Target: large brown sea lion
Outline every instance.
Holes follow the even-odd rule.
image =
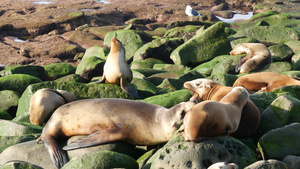
[[[246,75],[240,77],[234,82],[233,86],[241,86],[245,88],[250,91],[256,92],[257,91],[271,91],[276,88],[283,86],[294,85],[300,85],[300,81],[292,78],[285,75],[280,74],[271,72],[261,72],[259,73],[254,73]]]
[[[249,98],[249,95],[246,89],[242,87],[235,87],[226,95],[222,98],[219,102],[210,100],[200,102],[191,108],[186,114],[184,118],[184,135],[186,141],[199,141],[204,138],[208,137],[212,137],[219,136],[223,134],[231,134],[235,132],[238,128],[240,121],[243,107],[247,102]]]
[[[97,83],[104,83],[104,82],[116,84],[120,85],[121,88],[126,92],[130,94],[134,97],[136,98],[140,98],[135,89],[130,84],[133,78],[132,73],[132,72],[127,63],[125,57],[125,49],[123,45],[116,37],[112,37],[111,42],[111,47],[110,52],[104,65],[103,76],[101,80],[96,82]]]
[[[209,80],[204,78],[200,78],[195,80],[184,83],[184,87],[194,92],[195,94],[192,99],[197,99],[195,100],[201,101],[210,100],[219,101],[234,88],[230,87],[224,86],[212,80]],[[249,98],[242,111],[241,121],[238,128],[232,135],[232,136],[237,137],[246,137],[252,135],[256,130],[259,124],[260,120],[260,113],[258,109],[254,103],[252,102],[250,98]]]
[[[267,64],[272,63],[272,58],[270,53],[268,49],[264,44],[260,43],[243,43],[236,45],[230,53],[230,55],[248,54],[245,57],[241,58],[239,62],[236,66],[236,67],[235,71],[240,73],[241,74],[249,72],[262,67]]]
[[[30,123],[41,126],[52,111],[53,111],[57,108],[62,105],[73,101],[77,99],[77,97],[73,94],[69,92],[62,90],[58,90],[46,88],[44,88],[36,91],[31,98],[30,103],[29,111],[30,115]]]
[[[184,114],[196,103],[191,101],[187,102],[183,102],[176,105],[169,109],[158,105],[155,105],[138,101],[112,98],[104,98],[102,99],[89,99],[71,102],[60,107],[55,111],[50,119],[45,126],[41,135],[36,141],[44,140],[44,144],[48,149],[52,160],[58,168],[62,167],[68,160],[67,154],[61,148],[58,144],[58,140],[63,140],[75,135],[87,135],[89,136],[71,143],[63,148],[64,150],[68,150],[91,146],[122,140],[135,145],[154,145],[166,142],[171,139],[173,134],[183,123]]]

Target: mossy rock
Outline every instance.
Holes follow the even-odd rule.
[[[148,79],[145,79],[149,81],[153,84],[157,86],[157,85],[161,84],[164,80],[165,79],[169,78],[174,79],[179,78],[182,74],[183,76],[183,73],[171,72],[167,72],[163,73],[160,73],[152,75],[146,78]]]
[[[131,69],[136,69],[147,68],[145,69],[150,68],[154,68],[152,67],[156,64],[165,64],[165,62],[155,58],[148,58],[144,60],[132,61],[131,65]]]
[[[233,48],[237,45],[241,43],[259,43],[259,41],[253,38],[241,38],[233,40],[230,42],[232,48]]]
[[[81,82],[83,83],[88,81],[80,76],[81,75],[75,74],[69,74],[71,75],[67,75],[63,77],[57,79],[54,81],[61,82]]]
[[[146,98],[146,99],[140,101],[146,102],[152,104],[160,105],[166,107],[166,108],[170,108],[175,105],[181,102],[185,102],[190,100],[189,99],[193,96],[192,95],[190,91],[186,89],[182,89],[177,91],[164,94],[154,96]]]
[[[280,128],[275,129],[268,132],[259,140],[258,147],[264,159],[273,159],[282,160],[288,155],[298,155],[300,152],[300,144],[296,144],[300,142],[300,123],[292,123],[292,124],[284,126]]]
[[[253,21],[259,19],[264,18],[268,16],[270,16],[278,14],[278,12],[270,10],[265,12],[264,12],[253,15],[249,20],[249,21]],[[257,4],[259,5],[255,5],[255,8],[260,8],[261,4]]]
[[[167,71],[160,70],[156,70],[151,68],[141,68],[137,69],[134,69],[132,70],[138,72],[142,74],[146,77],[152,76],[153,75],[162,73],[166,73]]]
[[[72,82],[63,82],[47,81],[49,82],[38,83],[33,85],[29,85],[26,90],[22,95],[19,101],[19,105],[17,111],[17,116],[30,111],[29,110],[30,100],[33,94],[38,90],[44,88],[56,89],[65,90],[71,93],[72,93],[80,99],[93,98],[116,98],[133,99],[133,97],[122,90],[121,87],[115,84],[104,83],[94,84],[88,84]]]
[[[48,78],[48,80],[54,80],[67,75],[75,73],[76,69],[77,68],[67,63],[56,63],[54,64],[43,66],[45,70],[46,74]]]
[[[300,51],[296,53],[292,56],[291,60],[292,65],[293,64],[300,60]]]
[[[268,47],[268,48],[273,59],[274,59],[278,61],[289,61],[294,53],[293,54],[293,50],[291,48],[284,44],[278,44],[280,45],[275,45]]]
[[[62,169],[81,168],[123,168],[138,169],[138,165],[134,159],[124,154],[119,153],[110,151],[97,151],[99,152],[95,152],[84,155],[79,159],[73,159],[63,166]]]
[[[46,76],[44,68],[42,66],[26,65],[10,65],[5,68],[5,70],[0,71],[0,75],[3,76],[5,76],[13,74],[25,74],[37,77],[38,78],[44,80],[46,79]]]
[[[103,60],[106,60],[107,56],[109,53],[109,49],[101,47],[93,46],[95,47],[91,47],[87,49],[86,50],[82,59],[85,59],[91,57],[97,57]]]
[[[80,18],[84,16],[84,13],[82,11],[78,11],[78,12],[69,13],[69,14],[62,16],[60,16],[58,17],[53,20],[55,23],[61,23],[70,21],[76,19]]]
[[[156,94],[157,90],[158,90],[156,86],[148,81],[143,79],[136,78],[132,78],[134,79],[131,81],[131,85],[132,84],[137,87],[138,93],[140,97],[145,98],[152,96],[155,94]]]
[[[29,123],[13,122],[14,121],[5,120],[1,120],[0,118],[0,136],[20,136],[24,135],[29,134],[41,133],[43,128],[44,127],[34,125]]]
[[[1,166],[0,165],[0,169],[43,169],[43,168],[33,164],[27,163],[29,162],[19,161],[11,161],[13,162],[9,162]]]
[[[152,41],[152,36],[142,31],[128,30],[118,30],[116,31],[108,32],[105,37],[104,40],[104,46],[110,47],[111,39],[114,35],[118,40],[120,40],[125,47],[128,45],[126,44],[133,43],[142,42],[146,43]]]
[[[185,38],[187,40],[196,35],[197,30],[202,26],[192,25],[187,25],[182,27],[177,27],[170,29],[166,31],[163,37],[173,38],[176,37],[176,38],[178,37]]]
[[[230,56],[231,55],[221,55],[216,57],[211,60],[201,64],[194,68],[193,69],[193,70],[205,75],[211,75],[211,73],[215,65],[221,62]]]
[[[0,153],[8,147],[15,145],[19,143],[20,143],[32,140],[36,140],[40,135],[41,134],[31,134],[27,135],[13,136],[0,136]]]
[[[14,91],[8,90],[3,90],[1,91],[0,92],[0,111],[4,111],[8,113],[9,113],[10,116],[13,117],[15,116],[18,104],[19,99],[21,96],[20,94]]]
[[[233,56],[229,56],[221,62],[216,64],[213,68],[212,72],[211,73],[212,76],[218,74],[236,74],[235,69],[235,68],[238,63],[240,59],[241,55],[235,55]]]
[[[292,70],[292,65],[288,62],[274,62],[272,63],[267,65],[258,70],[252,71],[255,72],[268,72],[279,73],[288,71]]]
[[[225,27],[224,23],[222,22],[218,22],[207,29],[201,33],[195,36],[186,42],[175,49],[171,54],[171,58],[175,64],[180,65],[194,66],[199,64],[200,63],[210,60],[215,57],[218,56],[229,53],[231,49],[230,43],[229,42],[224,31]]]
[[[288,46],[294,51],[292,52],[296,53],[300,52],[300,41],[298,40],[291,40],[293,41],[289,41],[284,44]]]
[[[13,118],[5,111],[0,110],[0,119],[6,120],[10,120]]]
[[[15,91],[21,94],[24,92],[28,85],[36,83],[38,83],[42,82],[42,80],[36,77],[30,75],[24,74],[11,74],[13,75],[9,75],[2,77],[0,77],[0,90],[10,90]]]
[[[105,62],[105,61],[95,56],[91,56],[93,57],[84,58],[78,65],[75,73],[78,74],[83,78],[88,81],[92,79],[92,77],[99,76],[103,74],[103,69]]]
[[[134,56],[134,55],[138,49],[142,47],[144,44],[144,42],[138,41],[140,42],[136,42],[130,43],[125,46],[125,49],[126,53],[125,51],[126,56],[125,58],[128,62],[128,60],[132,60]]]
[[[216,74],[212,75],[206,78],[209,79],[210,79],[217,82],[222,85],[227,86],[232,86],[234,82],[235,82],[238,77],[234,75],[230,74]]]
[[[153,149],[147,152],[139,158],[138,157],[137,163],[139,164],[139,168],[142,168],[151,157],[152,155],[153,157],[153,155],[156,151],[156,149]]]
[[[293,64],[293,70],[300,70],[300,60],[297,61],[297,62]]]
[[[300,70],[292,70],[294,71],[290,71],[282,72],[281,74],[294,78],[300,78]]]
[[[181,65],[169,64],[155,64],[153,67],[153,69],[166,71],[173,72],[181,72],[186,73],[192,70],[190,69],[192,68],[185,66]]]

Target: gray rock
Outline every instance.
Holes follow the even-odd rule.
[[[262,155],[263,159],[273,159],[282,160],[288,155],[299,155],[300,151],[300,144],[298,144],[300,141],[300,123],[292,123],[292,124],[284,126],[285,127],[275,129],[270,131],[263,135],[259,141],[258,146],[259,149]]]
[[[43,168],[36,165],[31,164],[27,162],[21,161],[12,161],[14,162],[9,162],[1,166],[0,165],[0,169],[43,169]]]
[[[271,159],[266,161],[264,160],[258,161],[244,168],[247,169],[295,169],[293,168],[292,168],[286,164],[280,161],[275,160]]]
[[[31,140],[35,140],[41,135],[39,134],[30,134],[28,135],[12,136],[0,136],[0,153],[7,148],[11,146],[15,145],[19,143],[26,142]]]
[[[33,125],[29,123],[13,122],[14,121],[5,120],[1,120],[0,118],[0,136],[19,136],[28,134],[41,133],[42,131],[42,127],[40,126]]]
[[[291,168],[296,169],[300,169],[300,158],[299,156],[289,155],[287,156],[283,159],[283,162],[291,166]]]
[[[231,137],[226,136],[222,136],[213,138],[208,138],[197,143],[184,141],[183,135],[171,140],[163,147],[156,152],[148,161],[142,169],[157,168],[191,168],[204,169],[217,162],[233,162],[237,164],[241,168],[242,168],[256,161],[254,154],[250,149],[241,142]]]
[[[24,161],[43,168],[52,169],[56,169],[55,165],[53,164],[49,154],[48,151],[44,145],[45,144],[37,144],[35,140],[34,140],[22,143],[9,147],[3,151],[0,155],[0,165],[3,165],[11,161]]]

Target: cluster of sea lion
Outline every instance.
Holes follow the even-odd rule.
[[[194,92],[194,96],[189,101],[180,103],[168,109],[162,106],[131,100],[112,98],[84,99],[75,101],[76,97],[70,93],[64,91],[48,89],[42,89],[36,92],[33,96],[30,103],[30,120],[32,124],[41,125],[52,110],[56,109],[49,120],[46,124],[41,135],[36,142],[43,141],[49,152],[52,160],[58,169],[69,161],[67,153],[63,150],[69,150],[92,146],[122,140],[135,145],[155,145],[169,141],[176,130],[183,129],[185,140],[195,142],[205,138],[218,136],[226,134],[236,137],[246,137],[252,135],[257,129],[260,119],[260,114],[258,109],[250,99],[249,94],[247,90],[255,90],[270,91],[275,88],[280,86],[287,85],[299,84],[299,83],[281,75],[276,76],[272,73],[263,73],[246,75],[239,78],[232,87],[223,86],[214,81],[206,79],[198,79],[190,81],[184,83],[184,87]],[[124,47],[120,41],[113,37],[111,41],[111,49],[108,58],[104,67],[104,73],[101,82],[115,83],[120,85],[122,89],[131,94],[135,97],[139,97],[136,91],[130,84],[132,77],[132,73],[125,60],[125,51]],[[262,65],[261,62],[270,62],[270,55],[261,44],[241,44],[234,48],[231,54],[240,54],[245,52],[248,54],[245,58],[241,59],[237,67],[240,72],[251,71]],[[75,135],[89,135],[63,147],[59,146],[59,141]],[[251,49],[254,47],[262,51],[256,52]]]

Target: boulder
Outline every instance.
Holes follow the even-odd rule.
[[[48,80],[54,80],[62,77],[67,75],[75,73],[76,69],[77,68],[67,63],[54,63],[56,64],[47,65],[43,66],[45,70],[46,75]]]
[[[290,71],[282,72],[281,74],[294,78],[300,78],[300,71],[298,70],[293,70],[295,71]]]
[[[183,38],[185,42],[186,41],[190,39],[194,36],[195,36],[197,31],[201,26],[193,25],[188,25],[181,27],[177,27],[170,29],[166,31],[163,37],[174,38]]]
[[[139,42],[128,43],[125,47],[125,52],[126,50],[125,55],[126,55],[125,59],[128,61],[133,60],[135,54],[137,50],[143,46],[144,44],[144,42],[138,41]]]
[[[132,82],[131,80],[131,85],[136,86],[138,93],[141,98],[145,98],[155,95],[157,91],[158,90],[156,86],[150,82],[146,80],[137,78],[133,78]]]
[[[21,94],[24,92],[28,85],[36,83],[39,83],[43,81],[38,78],[30,75],[24,74],[10,74],[12,75],[3,76],[5,77],[0,77],[0,90],[10,90],[15,91]]]
[[[46,79],[46,76],[44,68],[42,66],[24,65],[11,65],[6,67],[5,66],[5,70],[0,71],[0,75],[3,76],[5,76],[13,74],[25,74],[37,77],[38,78],[44,80]]]
[[[291,40],[293,41],[289,41],[284,44],[288,46],[292,49],[292,50],[295,54],[296,53],[300,52],[300,41],[298,40]]]
[[[29,141],[14,145],[9,147],[3,151],[0,155],[0,166],[12,161],[24,161],[43,168],[52,169],[56,169],[56,168],[51,159],[47,149],[44,144],[37,144],[35,139],[31,141]]]
[[[288,62],[274,62],[272,63],[267,65],[258,70],[252,71],[255,72],[270,72],[279,73],[292,70],[292,65]]]
[[[299,156],[289,155],[287,156],[283,159],[283,162],[289,165],[290,166],[292,167],[290,168],[296,169],[300,169],[300,158]]]
[[[235,82],[238,77],[234,75],[230,74],[216,74],[212,75],[206,78],[214,81],[215,81],[222,85],[227,86],[232,86],[234,82]]]
[[[271,130],[262,136],[258,143],[258,147],[260,151],[263,158],[264,159],[273,159],[282,160],[288,155],[298,155],[300,152],[300,145],[298,144],[300,140],[300,123],[293,123],[283,127]]]
[[[223,136],[211,138],[208,138],[197,143],[193,142],[188,142],[184,141],[184,136],[179,136],[181,137],[176,137],[171,140],[163,147],[156,152],[147,162],[142,169],[157,168],[206,168],[213,164],[217,162],[232,162],[237,164],[241,168],[251,164],[256,161],[254,153],[245,145],[241,142],[231,137],[227,136]]]
[[[103,74],[103,68],[105,63],[106,62],[101,59],[97,57],[93,56],[94,57],[89,57],[85,59],[83,59],[77,67],[76,71],[75,73],[80,75],[83,78],[88,81],[89,81],[93,78],[92,77],[98,76]]]
[[[74,30],[76,31],[71,31],[67,32],[62,35],[65,39],[67,39],[72,42],[76,44],[78,44],[82,47],[86,49],[91,47],[96,46],[100,47],[103,46],[103,40],[102,40],[97,36],[93,34],[88,33],[84,31],[80,31]]]
[[[148,77],[147,78],[146,80],[150,81],[152,84],[157,85],[161,84],[164,80],[164,79],[169,78],[174,79],[178,78],[183,75],[182,71],[181,73],[173,72],[165,72],[163,73],[159,73],[152,75]]]
[[[218,22],[207,29],[198,35],[195,36],[186,42],[175,49],[171,54],[171,58],[175,64],[180,65],[198,65],[199,63],[207,61],[217,56],[230,53],[231,48],[230,44],[229,42],[224,31],[225,27],[224,23],[222,22]]]
[[[0,110],[0,119],[7,120],[11,120],[12,118],[7,112]]]
[[[137,69],[133,69],[132,71],[138,72],[142,74],[146,77],[147,77],[157,74],[163,73],[167,73],[167,71],[160,70],[156,70],[151,68],[141,68]]]
[[[296,53],[292,56],[291,61],[291,63],[294,64],[298,61],[300,60],[300,51]]]
[[[290,166],[280,161],[272,159],[268,160],[261,160],[254,163],[244,168],[251,169],[292,169]],[[292,168],[294,169],[296,168]]]
[[[156,64],[165,64],[165,62],[155,58],[148,58],[144,60],[136,60],[132,61],[130,68],[133,69],[138,69],[147,68],[145,69],[150,68],[154,68],[152,67]]]
[[[241,55],[235,55],[233,56],[228,56],[226,59],[222,60],[222,62],[216,64],[213,68],[212,73],[211,71],[211,76],[218,74],[236,74],[235,69],[235,68],[239,61],[241,57]]]
[[[16,113],[17,108],[19,99],[20,98],[20,94],[14,91],[8,90],[3,90],[1,91],[0,92],[0,111],[6,111],[12,117],[14,117]]]
[[[194,68],[193,69],[193,70],[205,75],[207,75],[207,76],[211,75],[211,73],[215,65],[221,62],[227,58],[231,56],[228,55],[221,55],[216,57],[211,60],[201,64]]]
[[[59,82],[79,82],[83,83],[88,81],[80,76],[81,75],[75,74],[69,74],[71,75],[67,75],[63,77],[59,78],[54,81]]]
[[[237,45],[241,43],[259,43],[259,41],[253,38],[241,38],[237,39],[230,41],[231,47],[233,48]]]
[[[0,118],[0,136],[19,136],[29,134],[41,133],[43,128],[40,126],[33,125],[29,123],[13,122],[14,121],[5,120],[1,120]]]
[[[36,165],[31,164],[27,162],[21,161],[11,161],[13,162],[9,162],[1,166],[0,165],[0,169],[43,169],[43,168]]]
[[[138,169],[138,165],[134,159],[124,154],[119,153],[110,151],[98,151],[96,152],[95,152],[84,155],[79,159],[74,158],[62,167],[62,169],[83,168],[123,168]]]
[[[278,44],[280,45],[275,45],[268,47],[268,48],[273,59],[274,59],[278,61],[289,61],[294,53],[293,54],[293,50],[291,48],[284,44]]]
[[[28,135],[12,136],[0,136],[0,153],[2,153],[5,149],[9,147],[20,143],[25,142],[32,140],[36,140],[40,135],[41,134],[28,134]]]
[[[160,64],[158,63],[154,65],[153,68],[153,69],[166,71],[173,72],[181,72],[186,73],[192,70],[190,69],[192,68],[185,66],[181,65],[169,64]]]

